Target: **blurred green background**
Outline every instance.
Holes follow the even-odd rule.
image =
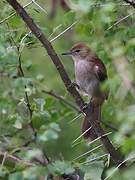
[[[30,33],[28,28],[24,23],[19,16],[16,15],[0,24],[0,120],[0,152],[7,152],[29,160],[28,152],[32,149],[35,154],[34,148],[46,153],[52,161],[72,162],[72,159],[100,144],[100,142],[96,142],[89,146],[87,142],[81,138],[78,140],[79,144],[72,148],[72,143],[81,133],[80,129],[82,120],[82,116],[78,117],[73,123],[69,122],[79,115],[73,108],[43,92],[43,90],[52,91],[71,103],[75,104],[72,98],[68,93],[65,88],[56,69],[52,63],[45,50],[34,36]],[[60,4],[60,1],[55,1],[56,5],[53,11],[52,1],[39,0],[26,7],[27,11],[42,30],[47,38],[51,40],[73,24],[75,23],[72,28],[53,41],[52,44],[65,67],[72,81],[74,81],[74,67],[71,58],[67,57],[62,57],[61,53],[67,51],[74,43],[81,42],[85,42],[93,49],[106,65],[108,74],[108,79],[102,88],[108,88],[110,93],[108,101],[104,105],[102,111],[103,120],[114,127],[113,130],[102,124],[106,132],[113,132],[109,136],[114,146],[118,148],[124,157],[134,154],[135,144],[135,83],[135,23],[134,8],[123,1],[99,0],[69,0],[65,1],[66,5]],[[77,167],[82,168],[85,173],[85,179],[100,179],[102,173],[106,166],[104,163],[107,158],[95,162],[98,164],[90,165],[85,169],[81,167],[80,162],[84,162],[88,158],[96,157],[104,153],[104,149],[101,148],[94,153],[86,156],[82,159],[72,163],[73,168]],[[26,179],[40,179],[40,174],[31,175],[31,169],[25,169],[16,165],[11,167],[5,163],[0,169],[0,177],[4,179],[14,179],[19,177]],[[25,92],[27,92],[29,97],[30,103],[33,110],[32,121],[37,133],[37,144],[32,142],[26,147],[26,151],[23,150],[23,144],[31,139],[32,133],[28,126],[30,120],[25,98]],[[0,3],[0,22],[14,12],[7,2],[3,0]],[[24,77],[19,77],[17,47],[20,47],[22,67],[24,72]],[[132,167],[126,169],[122,176],[122,179],[134,179],[135,174]],[[23,5],[27,4],[31,1],[18,1]],[[98,174],[95,167],[99,167]],[[55,167],[54,174],[60,174],[56,172]],[[15,151],[20,147],[20,151]],[[93,172],[88,168],[93,168]],[[120,179],[119,175],[115,178]],[[111,172],[110,169],[107,173]],[[26,170],[27,172],[22,175]]]

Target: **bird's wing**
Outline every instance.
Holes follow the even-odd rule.
[[[94,65],[93,69],[96,75],[100,82],[101,80],[101,82],[107,79],[107,73],[105,65],[103,63],[100,59],[96,59]]]

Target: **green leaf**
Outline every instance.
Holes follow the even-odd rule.
[[[135,149],[135,146],[134,139],[125,139],[125,140],[122,147],[122,151],[124,154],[128,154],[129,153]]]
[[[45,103],[45,99],[41,98],[34,98],[34,100],[40,107],[40,111],[44,111],[44,106],[46,102]]]
[[[49,168],[54,174],[59,175],[66,174],[70,174],[74,172],[74,168],[72,167],[71,162],[63,161],[55,161],[55,162],[51,164],[53,165],[48,165]]]
[[[30,113],[24,98],[20,99],[20,101],[17,105],[17,112],[22,119],[23,120],[24,119],[28,119],[30,117]]]
[[[10,174],[8,180],[24,180],[23,176],[21,172],[17,172]]]
[[[18,129],[22,129],[22,124],[20,120],[18,118],[15,122],[15,124],[13,126]]]
[[[56,123],[52,123],[51,122],[50,127],[58,132],[62,131],[61,130],[58,124]]]
[[[8,171],[6,167],[2,167],[1,165],[0,170],[0,176],[1,178],[5,177],[8,173]]]
[[[32,180],[36,180],[40,179],[44,177],[44,180],[46,175],[47,177],[48,173],[46,167],[44,167],[37,165],[39,166],[31,167],[27,168],[24,172],[23,170],[24,178],[27,179]]]
[[[46,131],[40,135],[39,136],[39,140],[41,141],[45,141],[54,140],[58,138],[59,137],[57,132],[56,132],[53,130],[48,130]]]
[[[18,16],[13,16],[15,17],[10,20],[10,24],[12,27],[13,28],[18,28],[18,27],[22,22],[20,17]]]
[[[39,157],[42,156],[42,151],[39,149],[34,149],[27,151],[27,154],[26,155],[28,159],[31,159],[35,157]]]
[[[44,79],[44,75],[40,74],[39,73],[36,77],[37,80],[39,81],[43,81]]]
[[[101,176],[104,168],[104,164],[103,161],[98,161],[94,162],[88,165],[82,165],[81,168],[85,173],[84,180],[101,180]]]

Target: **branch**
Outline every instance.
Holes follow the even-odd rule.
[[[52,91],[42,90],[42,92],[47,94],[55,98],[56,99],[57,99],[65,104],[66,104],[70,107],[78,112],[80,112],[80,109],[76,106],[71,103],[63,98],[63,97],[58,95]]]
[[[35,166],[35,164],[28,161],[24,160],[17,156],[9,154],[8,152],[4,152],[0,151],[0,161],[2,158],[2,163],[3,161],[2,166],[6,160],[12,162],[16,164],[16,163],[20,163],[25,165],[28,166]],[[4,158],[4,162],[3,160]]]
[[[42,92],[48,94],[50,96],[55,97],[53,98],[57,99],[70,107],[79,113],[81,113],[80,109],[76,106],[65,99],[63,99],[65,98],[57,94],[51,90],[52,91],[42,90]],[[104,121],[106,120],[101,120],[101,121],[104,125],[105,126],[108,128],[112,129],[114,131],[118,132],[118,129],[112,125],[106,122]],[[125,136],[129,137],[130,136],[125,134]]]
[[[33,138],[32,138],[35,142],[36,138],[36,131],[34,127],[33,128],[32,119],[33,110],[32,110],[28,94],[26,90],[27,88],[26,84],[24,87],[25,89],[25,93],[26,105],[28,109],[30,117],[29,127],[30,127],[33,133]],[[17,50],[18,56],[18,68],[17,66],[18,70],[18,76],[23,77],[25,77],[24,72],[22,66],[21,57],[20,46],[17,45],[12,37],[11,37],[13,42],[14,42],[15,45]]]
[[[89,119],[90,120],[91,120],[90,123],[96,133],[98,137],[102,136],[101,140],[104,146],[110,155],[116,165],[119,165],[122,161],[122,160],[119,154],[115,149],[110,141],[107,136],[102,137],[105,133],[101,127],[101,126],[91,119],[91,107],[90,109],[89,104],[86,108],[86,105],[80,95],[76,89],[73,85],[66,71],[65,71],[64,67],[55,51],[50,43],[36,24],[35,24],[33,20],[28,14],[22,6],[15,0],[7,0],[7,1],[16,11],[27,25],[40,42],[42,43],[44,48],[45,48],[52,61],[56,67],[68,91],[73,97],[74,98],[77,105],[79,106],[80,110],[84,112]]]
[[[17,76],[20,77],[25,77],[24,72],[22,66],[21,57],[21,53],[22,51],[20,47],[21,47],[19,43],[19,45],[15,42],[13,37],[12,36],[11,34],[9,37],[11,45],[13,42],[14,44],[15,45],[18,57],[18,61],[17,72]],[[32,131],[33,135],[32,140],[27,141],[30,142],[34,140],[35,142],[36,138],[36,131],[33,126],[32,121],[32,117],[33,109],[32,111],[31,106],[29,98],[27,91],[25,91],[26,106],[27,106],[29,112],[30,118],[29,126]],[[24,87],[24,90],[28,89],[27,88],[26,84]],[[9,25],[10,24],[6,23],[8,28],[9,30]],[[28,144],[27,142],[26,144]]]

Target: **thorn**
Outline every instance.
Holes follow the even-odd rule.
[[[85,134],[93,127],[91,127],[89,128],[78,137],[71,143],[73,144]]]

